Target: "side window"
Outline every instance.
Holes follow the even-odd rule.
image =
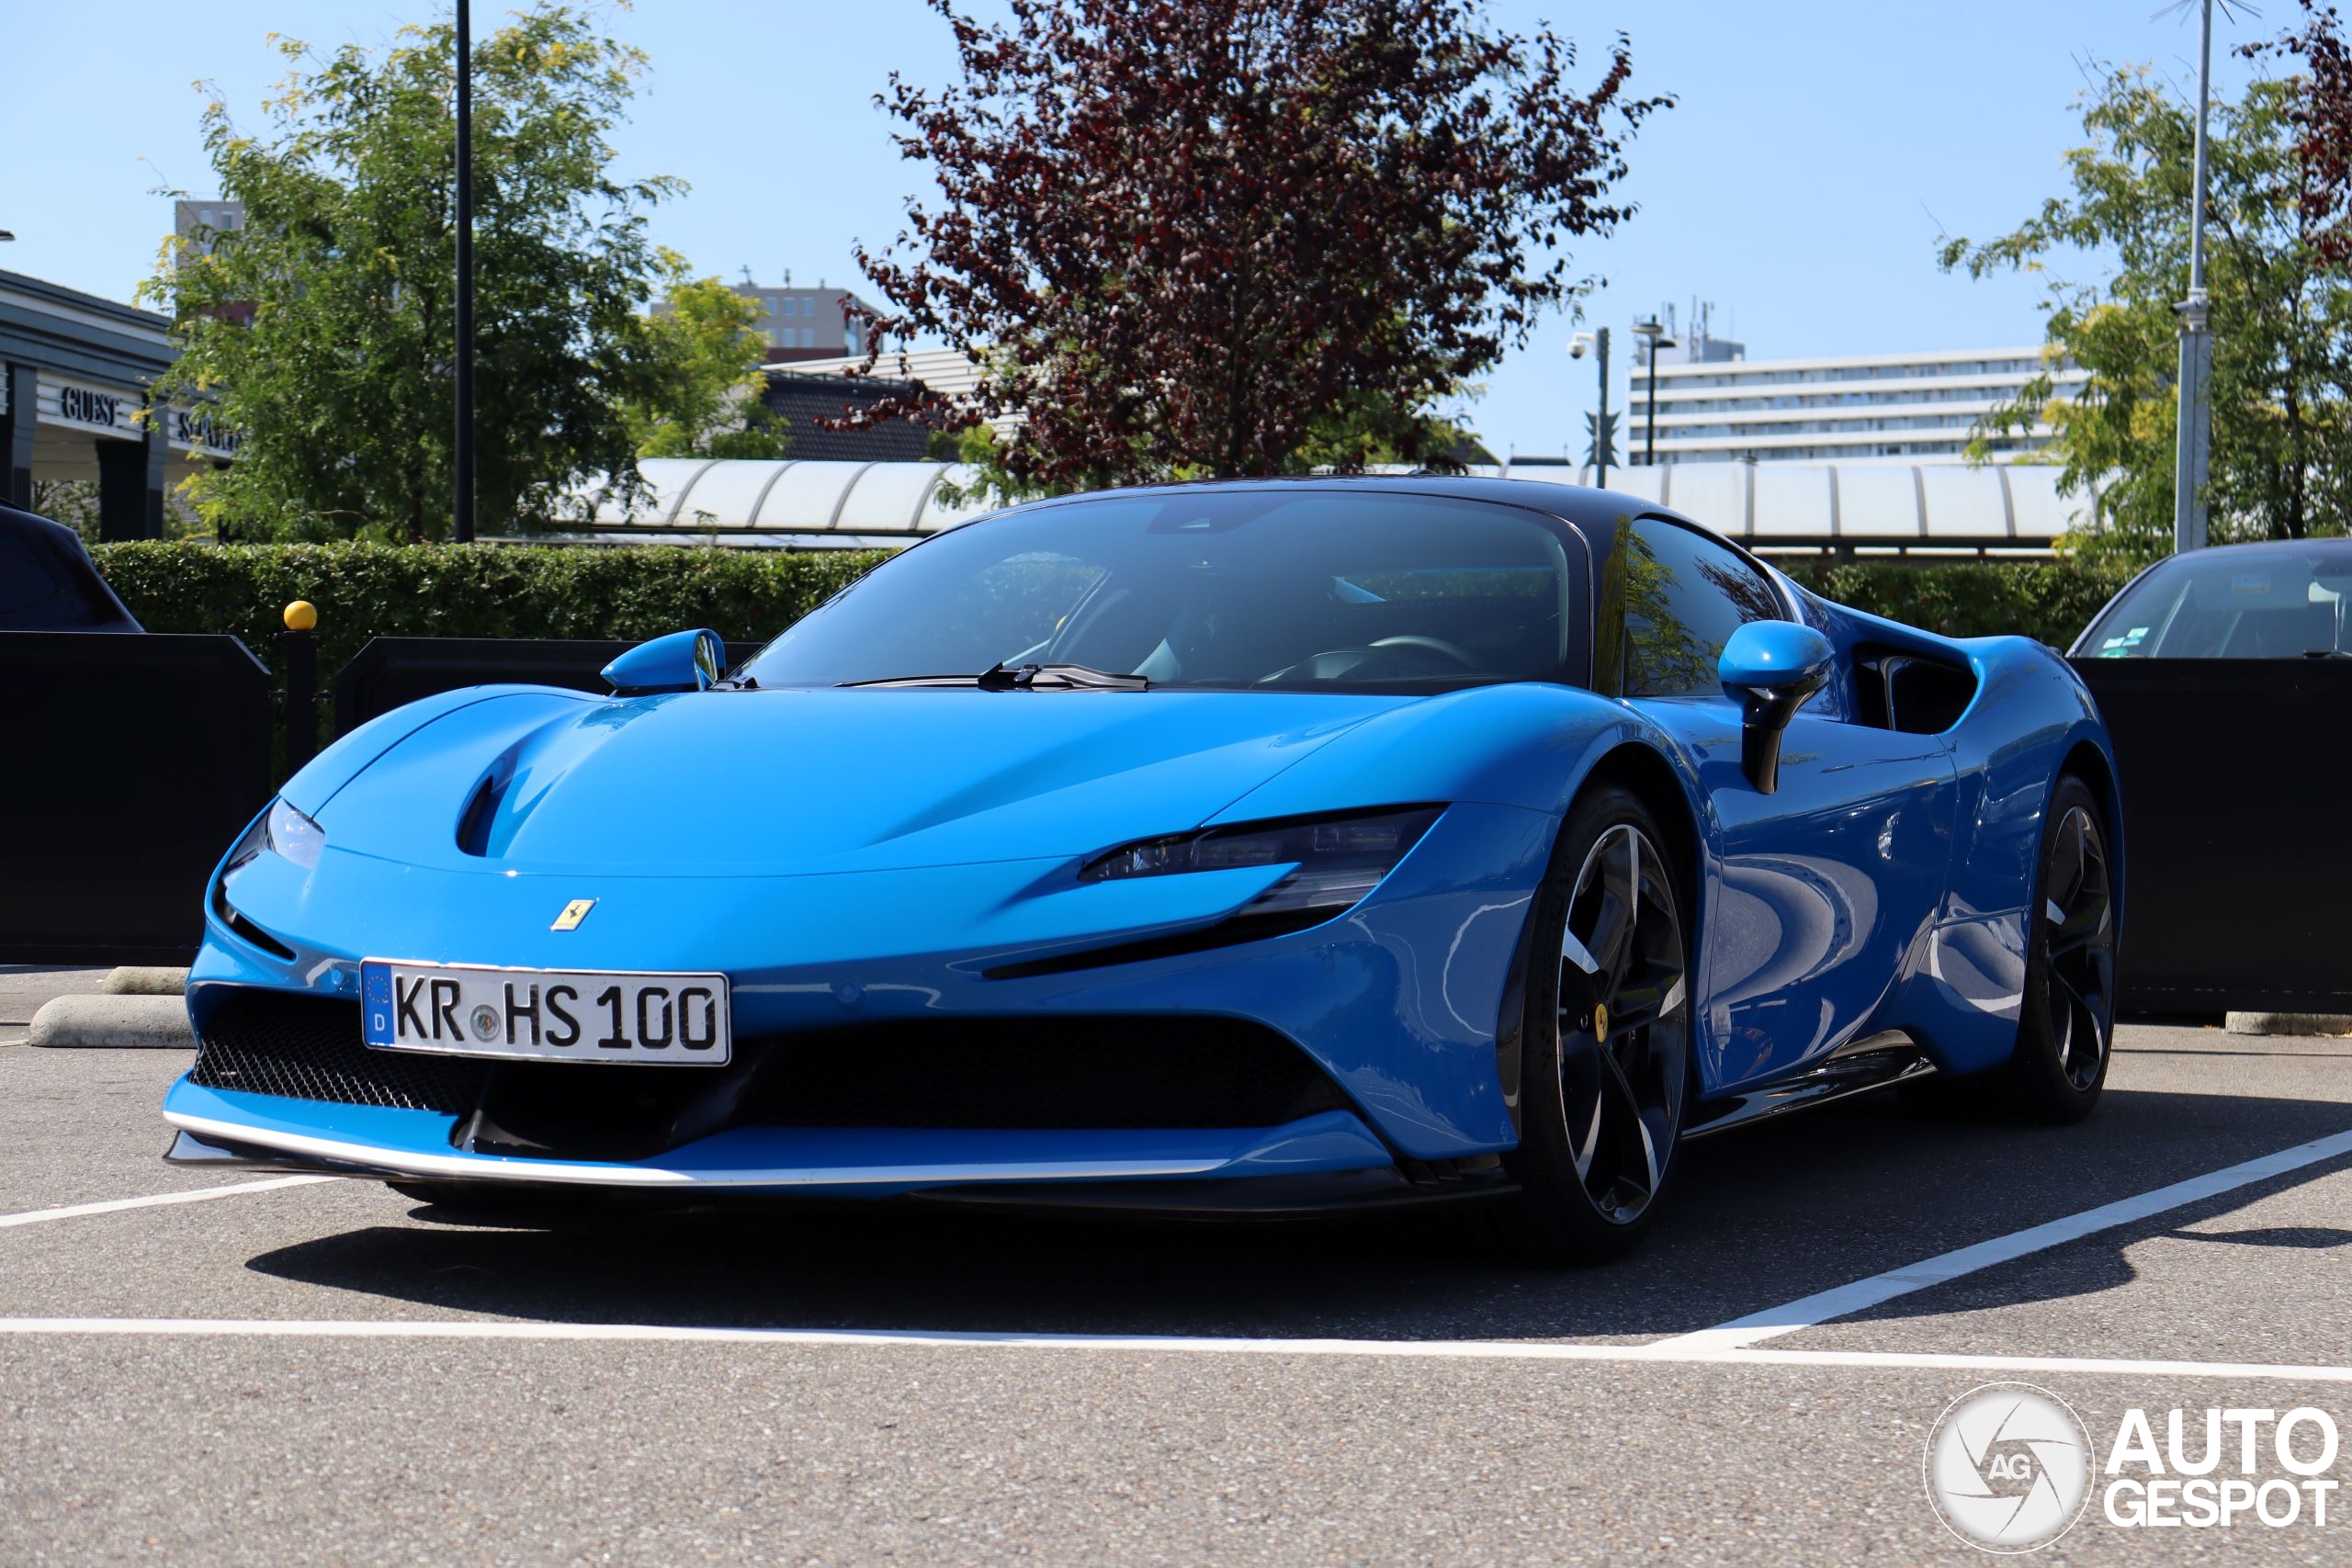
[[[1755,620],[1786,618],[1784,608],[1770,582],[1736,553],[1694,531],[1662,520],[1635,519],[1622,534],[1620,551],[1624,626],[1624,694],[1630,696],[1709,695],[1718,692],[1717,664],[1723,648],[1737,626]]]

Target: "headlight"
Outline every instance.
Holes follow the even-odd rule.
[[[249,829],[233,849],[223,872],[232,873],[269,851],[307,870],[317,867],[324,843],[324,833],[318,824],[280,798],[273,801],[266,814]]]
[[[1139,841],[1109,852],[1080,868],[1080,881],[1101,881],[1288,863],[1296,868],[1239,912],[1244,915],[1289,914],[1308,911],[1337,912],[1356,904],[1391,871],[1441,814],[1441,807],[1419,807],[1212,829],[1186,835]]]

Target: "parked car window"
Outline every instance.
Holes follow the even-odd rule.
[[[2352,600],[2352,541],[2316,541],[2296,546],[2219,550],[2168,560],[2147,572],[2124,591],[2097,620],[2076,650],[2081,657],[2247,659],[2352,656],[2352,627],[2347,626],[2347,600]]]
[[[82,543],[69,528],[0,502],[0,630],[137,632],[141,628],[96,571]]]
[[[36,549],[31,541],[8,533],[0,533],[0,616],[28,611],[70,594],[73,585],[62,580],[44,551]]]
[[[1620,552],[1625,624],[1624,693],[1631,697],[1711,694],[1721,691],[1716,668],[1723,649],[1736,626],[1750,621],[1786,618],[1785,609],[1770,581],[1732,549],[1695,531],[1659,519],[1639,519],[1621,534]]]
[[[910,549],[789,629],[745,670],[761,685],[822,685],[982,672],[996,664],[1065,663],[1146,678],[1153,687],[1430,692],[1502,681],[1580,681],[1589,630],[1568,551],[1577,545],[1566,526],[1517,508],[1430,494],[1283,489],[1264,491],[1146,492],[1042,506],[969,525]]]

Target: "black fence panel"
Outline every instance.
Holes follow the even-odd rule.
[[[264,665],[233,637],[164,634],[0,632],[0,692],[5,692],[9,761],[0,768],[0,962],[74,964],[186,963],[200,942],[207,876],[239,832],[269,798],[275,719],[273,682]]]
[[[337,675],[334,687],[335,732],[338,736],[378,716],[426,696],[468,686],[493,683],[535,683],[599,693],[610,690],[598,672],[609,662],[636,644],[628,641],[541,639],[392,637],[372,638]]]
[[[2214,1013],[2228,1010],[2352,1012],[2352,919],[2346,919],[2346,891],[2352,891],[2352,812],[2346,804],[2346,782],[2352,779],[2352,660],[2077,660],[2114,737],[2124,813],[2126,915],[2118,983],[2122,1006],[2137,1010]]]

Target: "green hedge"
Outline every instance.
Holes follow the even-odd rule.
[[[697,625],[716,628],[733,648],[755,648],[884,558],[877,552],[733,551],[677,547],[615,547],[311,545],[219,547],[194,543],[122,543],[94,547],[99,568],[133,614],[152,631],[234,633],[276,668],[283,605],[300,597],[319,607],[322,679],[328,680],[372,637],[382,635],[639,639]],[[2064,648],[2127,578],[2126,571],[2073,561],[1874,561],[1848,564],[1809,559],[1781,563],[1802,583],[1838,602],[1951,636],[2019,633]]]
[[[677,547],[607,547],[344,545],[252,545],[137,542],[96,546],[92,552],[99,569],[132,614],[152,632],[233,633],[277,670],[284,605],[304,598],[318,607],[321,680],[327,682],[374,636],[557,637],[639,639],[697,626],[716,629],[737,652],[756,648],[883,558],[880,552],[730,550]]]
[[[2043,560],[1944,561],[1877,560],[1842,564],[1817,559],[1776,562],[1799,582],[1829,599],[1888,618],[1949,636],[2025,635],[2064,650],[2132,574],[2130,570],[2063,558]]]

